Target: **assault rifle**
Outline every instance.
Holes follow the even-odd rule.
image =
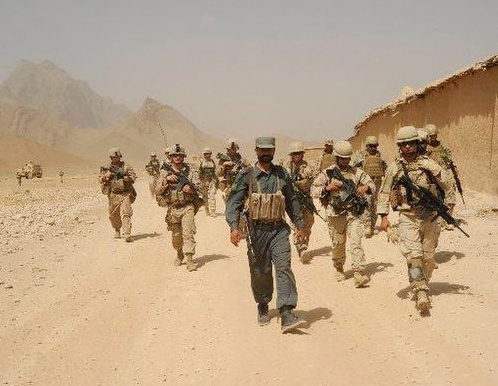
[[[254,252],[252,236],[252,223],[249,214],[248,210],[244,210],[241,214],[243,217],[246,224],[246,239],[249,251],[251,255],[251,257],[254,262],[256,261],[256,257]]]
[[[242,166],[242,161],[238,159],[232,159],[227,155],[220,152],[218,152],[216,156],[216,158],[220,160],[221,163],[228,161],[232,162],[236,165],[235,172],[241,171],[239,170],[242,169],[243,165]]]
[[[461,197],[463,204],[465,204],[464,198],[463,195],[463,191],[460,179],[459,178],[456,166],[451,159],[448,162],[448,166],[449,166],[453,175],[456,185],[458,191]]]
[[[118,179],[123,179],[126,175],[127,174],[122,167],[116,166],[111,165],[110,167],[108,166],[101,166],[100,169],[100,173],[103,174],[107,172],[111,172],[111,179],[115,179],[120,180]]]
[[[177,191],[182,191],[184,186],[188,185],[194,193],[194,204],[199,207],[204,204],[204,198],[202,194],[195,185],[186,175],[181,172],[174,169],[171,165],[167,163],[163,163],[161,169],[168,171],[174,174],[178,178],[177,187]]]
[[[291,178],[295,193],[298,201],[301,206],[303,206],[323,220],[326,224],[327,222],[320,214],[315,205],[311,196],[299,188],[296,183],[302,180],[302,177],[300,173],[291,173]]]
[[[448,208],[444,203],[443,200],[434,195],[429,189],[416,184],[410,179],[406,168],[403,163],[403,168],[404,174],[399,178],[398,183],[402,185],[406,188],[408,202],[411,206],[424,208],[426,215],[436,212],[436,214],[431,221],[435,221],[437,217],[442,217],[446,223],[454,226],[463,233],[467,237],[471,236],[461,228],[458,221],[449,213]]]
[[[342,182],[342,186],[340,195],[341,207],[351,212],[353,215],[358,216],[362,214],[368,205],[367,201],[364,197],[360,197],[356,195],[356,186],[354,182],[350,179],[346,179],[339,170],[335,169],[327,169],[326,173],[329,180],[336,179]],[[326,197],[327,197],[331,194],[329,192]]]

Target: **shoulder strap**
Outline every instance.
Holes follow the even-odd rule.
[[[249,177],[248,184],[248,198],[250,201],[254,188],[254,169],[252,166],[248,166],[248,175],[249,173],[248,179]],[[248,207],[249,217],[248,215],[250,222],[253,217],[252,216],[252,206],[250,202],[249,203]]]

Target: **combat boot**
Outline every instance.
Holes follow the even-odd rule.
[[[355,272],[354,273],[355,287],[358,288],[362,287],[370,281],[370,280],[368,277],[357,271]]]
[[[129,243],[130,242],[132,242],[132,238],[130,234],[126,235],[125,236],[125,241]]]
[[[120,229],[115,229],[115,232],[113,237],[114,239],[118,239],[121,238]]]
[[[336,268],[336,275],[335,275],[337,282],[341,282],[345,280],[346,280],[346,275],[345,275],[343,267],[339,267],[341,268]]]
[[[258,323],[260,326],[264,326],[269,324],[270,322],[269,312],[268,305],[267,303],[259,303],[258,306]]]
[[[428,312],[430,308],[430,301],[427,292],[423,290],[419,290],[417,293],[416,302],[416,307],[422,314]]]
[[[306,324],[305,320],[295,315],[291,312],[292,308],[288,306],[285,306],[280,309],[281,325],[281,329],[282,333],[285,333]]]
[[[181,265],[184,258],[184,255],[182,250],[178,250],[177,252],[177,256],[174,262],[175,267],[176,266],[180,266]]]
[[[189,272],[196,271],[197,269],[197,265],[194,263],[193,258],[193,254],[186,254],[186,267]]]

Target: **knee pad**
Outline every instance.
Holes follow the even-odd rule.
[[[408,262],[408,271],[409,281],[410,283],[425,280],[425,275],[423,269],[423,264],[422,259],[416,258],[414,259],[410,259]]]

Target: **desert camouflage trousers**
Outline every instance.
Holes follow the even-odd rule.
[[[296,228],[294,224],[292,224],[293,236],[293,243],[297,248],[302,250],[306,250],[308,246],[311,234],[311,230],[314,223],[314,216],[312,212],[305,208],[306,207],[301,206],[301,209],[303,217],[303,226],[304,226],[303,230],[305,234],[305,243],[299,243],[296,237]]]
[[[335,268],[343,268],[346,258],[346,241],[349,237],[350,244],[349,248],[351,257],[351,263],[353,271],[362,273],[365,266],[365,257],[361,242],[364,232],[364,224],[361,217],[355,217],[347,214],[336,216],[328,216],[328,223],[329,233],[332,243],[332,259]]]
[[[168,226],[168,230],[172,231],[172,244],[174,249],[178,251],[183,251],[184,254],[195,254],[195,249],[196,245],[194,237],[196,233],[194,204],[188,203],[183,206],[177,207],[170,206],[168,208],[165,220]]]
[[[126,192],[118,194],[116,193],[111,193],[108,195],[109,211],[109,217],[112,227],[116,230],[122,229],[124,235],[127,236],[131,234],[131,227],[132,229],[131,219],[133,212],[131,202],[130,192]]]
[[[152,197],[155,197],[155,191],[157,183],[159,176],[155,176],[149,175],[148,179],[149,189]]]
[[[206,200],[204,207],[205,207],[206,214],[210,215],[214,215],[216,212],[216,201],[217,183],[216,179],[212,179],[207,181],[201,181],[201,190],[203,195]]]
[[[409,278],[413,293],[415,293],[421,290],[428,291],[429,289],[427,285],[432,275],[433,270],[438,267],[434,258],[439,232],[439,223],[436,221],[431,221],[432,216],[425,220],[421,220],[414,212],[400,212],[398,225],[399,235],[399,243],[401,252],[407,261]]]
[[[362,216],[365,226],[365,230],[368,232],[373,232],[377,219],[377,211],[378,193],[380,190],[382,180],[381,176],[377,178],[372,178],[376,189],[374,194],[369,196],[367,199],[368,203],[367,209]]]

